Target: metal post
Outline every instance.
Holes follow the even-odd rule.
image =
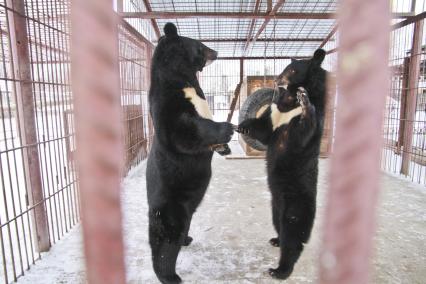
[[[29,55],[28,43],[27,23],[25,17],[25,5],[24,0],[7,0],[7,6],[11,8],[8,13],[10,36],[10,45],[13,62],[13,71],[16,80],[14,86],[18,115],[19,127],[21,142],[24,147],[23,152],[24,169],[26,174],[26,181],[29,206],[35,206],[31,216],[32,224],[35,228],[34,233],[36,242],[35,247],[38,252],[44,252],[49,250],[50,244],[49,231],[43,191],[36,125],[35,120],[35,112],[30,60]]]
[[[414,126],[415,115],[417,102],[419,74],[420,74],[421,49],[423,33],[424,19],[419,21],[415,22],[414,27],[413,43],[410,56],[408,82],[408,90],[407,94],[404,132],[401,174],[408,175],[409,171],[412,151],[412,141]]]
[[[230,106],[230,110],[227,117],[227,122],[231,122],[232,118],[236,105],[239,100],[243,81],[244,73],[244,60],[242,57],[240,60],[240,72],[239,70],[240,79],[239,83],[238,83],[234,92]]]
[[[244,74],[244,58],[241,58],[240,61],[240,81],[238,82],[242,83],[243,82]]]
[[[330,74],[327,78],[327,98],[325,112],[324,126],[324,130],[321,143],[320,153],[320,157],[325,158],[329,157],[332,152],[333,141],[334,135],[334,117],[336,94],[336,85],[335,76]]]
[[[364,284],[369,282],[369,261],[372,251],[372,240],[375,228],[375,207],[379,190],[380,170],[380,158],[382,134],[382,114],[389,85],[388,68],[389,34],[389,0],[347,0],[341,2],[339,23],[340,31],[340,51],[338,63],[339,96],[336,119],[336,136],[330,171],[330,186],[326,209],[323,246],[320,257],[320,284]]]
[[[124,12],[124,9],[123,0],[117,0],[116,3],[116,8],[118,13],[120,13]]]
[[[88,283],[125,283],[125,272],[122,229],[122,219],[120,199],[120,177],[123,161],[122,137],[121,133],[118,46],[117,42],[118,20],[113,10],[113,1],[91,0],[74,0],[71,6],[72,38],[72,65],[73,90],[75,101],[75,110],[77,150],[82,208],[82,219]]]
[[[411,12],[414,13],[415,13],[416,7],[416,0],[412,0],[411,7]]]
[[[409,65],[409,61],[410,61],[409,57],[405,57],[403,62],[402,69],[402,79],[401,86],[400,109],[400,115],[399,126],[398,139],[396,147],[396,151],[399,155],[400,154],[403,146],[404,135],[405,131],[404,131],[406,120],[406,103],[408,95],[408,83]],[[387,142],[393,143],[393,141],[389,141]],[[394,90],[391,91],[394,92]]]

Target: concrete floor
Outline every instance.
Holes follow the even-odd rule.
[[[264,160],[226,160],[217,156],[213,163],[214,172],[210,187],[203,203],[194,217],[190,233],[194,240],[191,246],[183,249],[178,260],[177,271],[186,283],[277,283],[265,273],[269,267],[276,267],[279,249],[271,247],[268,243],[269,238],[275,235],[271,224],[270,203],[270,195],[266,186]],[[373,283],[426,283],[426,188],[398,178],[383,174],[383,188],[379,213],[379,227],[376,239],[376,252],[373,269]],[[128,283],[158,283],[151,268],[150,251],[147,242],[147,209],[145,187],[145,166],[141,165],[130,173],[124,182],[123,205],[125,217],[124,227],[126,236],[128,279]],[[44,254],[42,260],[36,263],[27,274],[19,279],[18,283],[85,283],[84,261],[81,251],[80,227],[78,227],[52,248],[51,252]],[[327,188],[327,161],[321,159],[320,168],[318,207],[318,215],[312,236],[290,279],[284,283],[314,283],[316,278],[318,254],[321,237],[320,231],[324,206],[324,194]]]

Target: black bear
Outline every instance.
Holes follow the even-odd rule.
[[[323,127],[326,89],[326,71],[320,67],[326,54],[321,48],[315,52],[313,57],[308,60],[293,60],[277,78],[276,83],[279,87],[271,105],[259,118],[245,120],[239,125],[238,130],[267,145],[267,164],[268,184],[272,197],[272,206],[273,224],[278,236],[270,240],[270,244],[281,247],[281,255],[278,268],[269,270],[270,275],[275,278],[284,279],[288,278],[301,254],[305,243],[309,240],[315,217],[319,151]]]
[[[212,120],[204,95],[197,78],[197,72],[202,70],[209,62],[217,58],[217,52],[209,48],[198,41],[178,35],[175,24],[167,23],[164,28],[165,35],[160,39],[153,55],[151,74],[151,84],[149,94],[150,111],[155,131],[152,147],[148,158],[146,175],[149,211],[149,240],[152,252],[153,268],[159,280],[163,283],[180,283],[181,279],[176,273],[176,260],[182,245],[189,245],[192,239],[188,234],[192,216],[204,196],[211,177],[212,145],[223,144],[229,142],[233,133],[233,125],[226,122],[217,123]]]

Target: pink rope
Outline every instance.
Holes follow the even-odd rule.
[[[88,283],[125,283],[125,273],[122,231],[122,218],[120,204],[120,179],[123,155],[120,116],[120,102],[118,62],[118,47],[117,20],[112,8],[112,1],[90,0],[73,0],[72,5],[72,29],[73,89],[75,100],[75,109],[77,149],[82,210],[82,220],[84,237],[87,273]]]
[[[339,25],[340,33],[340,48],[338,72],[339,96],[336,118],[336,141],[330,169],[330,187],[326,209],[324,241],[320,259],[320,283],[327,284],[357,284],[368,283],[370,258],[372,249],[372,239],[375,228],[375,207],[379,190],[382,114],[388,89],[388,59],[390,18],[389,17],[389,0],[347,0],[341,1]]]

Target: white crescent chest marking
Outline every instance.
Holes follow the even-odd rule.
[[[288,124],[291,120],[293,118],[301,114],[302,114],[302,107],[300,106],[290,111],[286,112],[280,112],[276,104],[274,102],[271,106],[271,118],[273,129],[274,130],[281,126],[285,124]]]
[[[195,89],[193,88],[184,88],[183,91],[185,95],[185,98],[189,100],[194,106],[195,109],[200,116],[204,118],[213,120],[213,118],[206,100],[198,96]]]

